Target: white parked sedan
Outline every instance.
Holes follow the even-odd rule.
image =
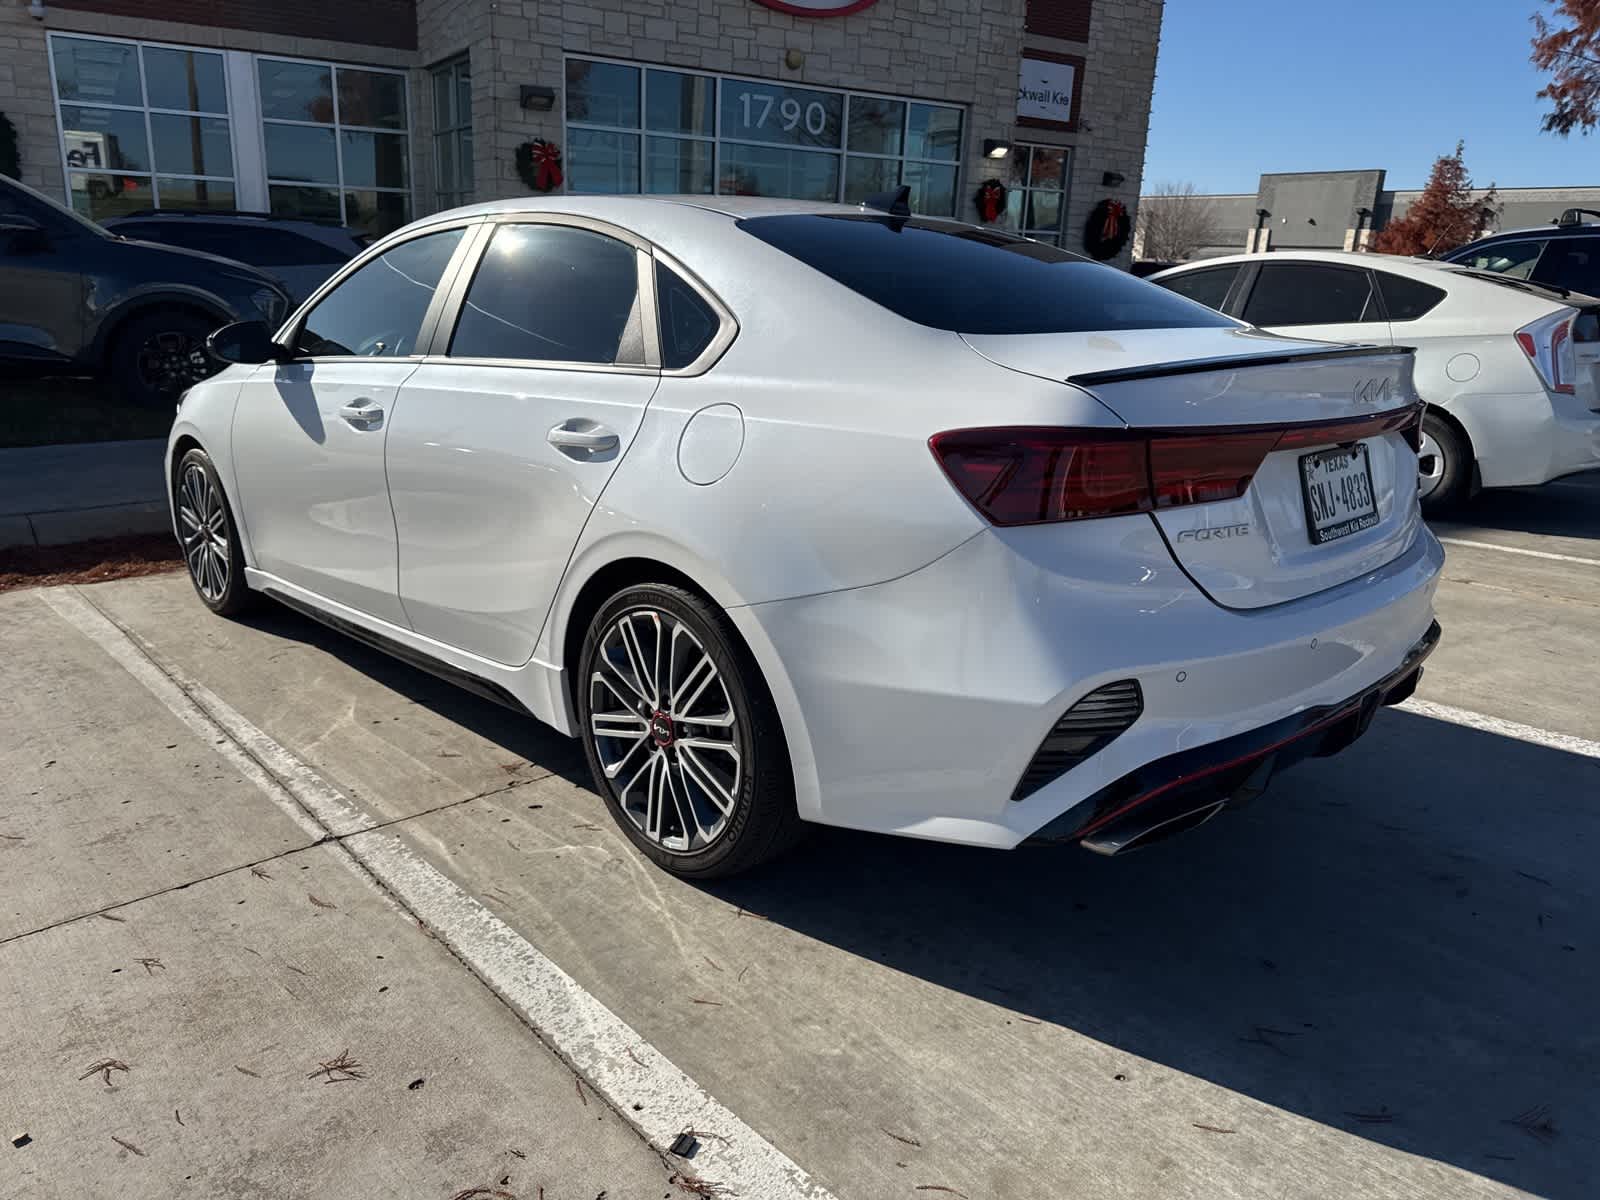
[[[1382,705],[1409,696],[1438,634],[1431,607],[1443,553],[1418,516],[1415,449],[1420,417],[1408,351],[1337,348],[1268,336],[1131,276],[999,231],[910,216],[901,193],[887,211],[732,198],[551,197],[463,208],[407,226],[350,264],[274,334],[250,324],[218,331],[212,347],[235,365],[188,392],[167,452],[175,526],[202,601],[227,615],[260,592],[582,738],[599,793],[633,843],[668,870],[708,877],[749,867],[789,844],[807,821],[997,847],[1038,835],[1113,853],[1205,819],[1291,762],[1348,745]]]
[[[1428,406],[1419,463],[1422,503],[1430,511],[1447,508],[1481,489],[1535,485],[1581,471],[1600,469],[1600,302],[1513,277],[1430,260],[1361,253],[1286,251],[1205,260],[1155,274],[1151,281],[1267,330],[1309,339],[1415,347],[1415,385]]]

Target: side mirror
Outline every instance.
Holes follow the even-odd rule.
[[[218,329],[208,337],[207,346],[212,355],[223,362],[232,363],[257,364],[281,360],[284,356],[284,349],[273,341],[267,326],[262,321],[246,321],[231,324]]]
[[[0,213],[0,239],[8,239],[13,251],[19,253],[39,251],[48,245],[48,239],[42,224],[30,217],[17,213]]]

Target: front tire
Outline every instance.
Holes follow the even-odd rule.
[[[676,875],[700,879],[723,877],[751,869],[785,851],[798,840],[803,827],[795,810],[792,773],[780,721],[759,669],[723,613],[694,593],[665,584],[628,587],[614,596],[592,618],[582,649],[576,688],[583,743],[596,788],[623,832],[649,859]]]
[[[205,451],[195,448],[188,451],[180,461],[174,483],[174,503],[180,544],[191,581],[202,602],[213,612],[223,616],[236,616],[250,605],[252,595],[245,584],[245,566],[236,526],[214,465]]]
[[[1418,456],[1419,476],[1419,496],[1424,513],[1431,514],[1445,512],[1464,501],[1469,491],[1472,471],[1472,456],[1465,440],[1448,421],[1430,411],[1424,414],[1421,445]]]

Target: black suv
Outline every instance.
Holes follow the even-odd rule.
[[[0,362],[9,367],[54,372],[83,372],[107,375],[130,401],[148,406],[171,402],[187,387],[221,368],[205,349],[206,336],[216,328],[240,320],[261,320],[274,329],[288,312],[288,295],[273,279],[244,264],[213,255],[121,238],[10,178],[0,174]]]
[[[1442,256],[1445,261],[1539,283],[1558,290],[1600,297],[1600,223],[1584,222],[1583,217],[1600,217],[1600,212],[1568,208],[1552,226],[1499,233],[1471,242]]]

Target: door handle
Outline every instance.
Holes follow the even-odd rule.
[[[384,414],[382,408],[372,401],[367,400],[341,407],[338,411],[338,415],[353,426],[362,429],[369,429],[377,422],[381,421]]]
[[[547,436],[548,443],[558,448],[583,450],[593,453],[607,452],[616,449],[620,443],[618,435],[593,423],[579,419],[566,422],[551,429]],[[587,428],[573,428],[581,423]]]

